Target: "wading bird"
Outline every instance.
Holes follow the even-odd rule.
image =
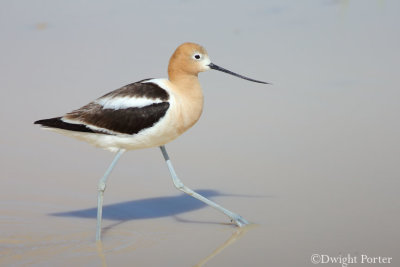
[[[203,107],[203,94],[198,78],[198,73],[212,69],[224,72],[254,82],[266,84],[267,83],[242,76],[211,63],[206,50],[200,45],[193,43],[184,43],[177,48],[170,59],[168,67],[168,79],[145,79],[125,86],[113,91],[78,109],[68,113],[61,117],[39,120],[33,123],[39,124],[44,128],[85,141],[91,144],[117,153],[108,169],[98,183],[98,198],[97,217],[96,240],[101,240],[101,228],[103,197],[106,186],[107,179],[121,155],[128,150],[156,147],[160,148],[169,170],[176,188],[222,212],[230,218],[237,226],[241,227],[249,223],[245,219],[200,195],[184,185],[180,180],[175,172],[166,150],[165,144],[175,139],[196,123],[200,117]]]

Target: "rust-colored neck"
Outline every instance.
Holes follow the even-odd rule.
[[[200,86],[197,73],[193,73],[186,71],[177,64],[172,61],[171,61],[168,68],[168,74],[170,82],[173,83],[178,90],[185,90],[187,94],[191,89],[195,89],[200,88]]]

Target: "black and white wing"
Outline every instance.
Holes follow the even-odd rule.
[[[35,124],[40,124],[45,127],[56,128],[72,131],[97,133],[114,135],[123,134],[133,135],[156,124],[160,119],[164,117],[170,106],[170,97],[168,92],[155,83],[147,80],[142,81],[130,84],[109,93],[88,104],[61,117],[36,121]]]

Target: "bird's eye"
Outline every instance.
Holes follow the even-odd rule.
[[[199,54],[195,54],[194,57],[195,59],[199,60],[201,57],[201,55]]]

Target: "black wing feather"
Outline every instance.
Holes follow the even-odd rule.
[[[162,102],[139,108],[128,108],[115,110],[113,109],[102,109],[100,105],[89,113],[86,113],[76,119],[78,119],[90,125],[125,134],[135,134],[144,129],[151,127],[163,117],[167,111],[170,105],[168,102]]]
[[[73,131],[94,133],[111,134],[100,130],[91,128],[93,126],[105,129],[117,133],[128,134],[132,135],[137,133],[144,129],[151,127],[163,117],[164,117],[170,105],[168,101],[170,96],[167,91],[152,82],[146,83],[137,82],[125,86],[119,89],[113,91],[103,96],[99,99],[107,97],[109,98],[120,97],[145,97],[151,99],[157,99],[164,102],[154,103],[148,106],[116,109],[104,109],[103,106],[95,102],[90,103],[61,117],[36,121],[35,124],[40,124],[45,127],[56,128]],[[68,122],[62,120],[64,117]]]
[[[61,120],[62,117],[55,117],[57,118],[46,119],[35,121],[34,124],[38,124],[44,126],[44,127],[55,128],[73,131],[83,132],[87,132],[96,133],[96,132],[86,127],[85,125],[81,124],[77,124],[67,123]]]

